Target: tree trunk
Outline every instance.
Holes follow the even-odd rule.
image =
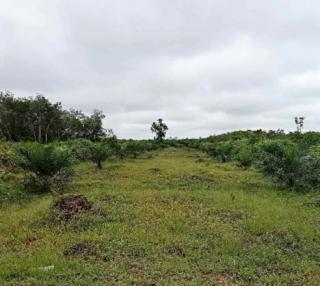
[[[97,163],[97,167],[100,171],[102,169],[102,165],[100,159]]]
[[[50,126],[52,122],[52,120],[50,120],[49,124],[46,126],[45,131],[45,144],[48,144],[48,134]]]
[[[8,141],[12,141],[12,137],[9,129],[6,124],[2,125],[5,127],[7,135],[8,135],[7,138],[8,139],[10,140]]]
[[[42,137],[41,139],[42,135],[41,130],[42,132],[41,128],[41,124],[39,124],[38,129],[38,142],[41,143],[42,141]]]

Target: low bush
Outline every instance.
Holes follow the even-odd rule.
[[[143,144],[135,140],[129,140],[124,143],[123,144],[123,149],[126,155],[127,156],[131,156],[135,159],[137,158],[139,154],[141,154],[144,150]]]
[[[258,154],[259,158],[257,162],[258,168],[266,175],[273,177],[277,182],[281,184],[289,187],[293,187],[295,183],[295,173],[298,166],[298,146],[294,143],[287,140],[265,140],[258,145],[259,152]]]
[[[113,155],[113,151],[111,147],[107,144],[104,142],[95,142],[97,143],[92,143],[90,147],[90,155],[89,157],[91,161],[95,163],[98,169],[102,169],[102,163]]]
[[[232,159],[233,151],[233,145],[231,141],[227,141],[225,142],[220,142],[211,144],[207,146],[207,151],[209,155],[222,162],[226,162],[231,160]]]
[[[25,143],[17,146],[17,150],[20,157],[18,161],[19,166],[25,171],[24,185],[26,190],[34,192],[45,193],[55,190],[56,191],[62,191],[70,180],[74,174],[72,166],[73,162],[71,152],[65,148],[57,147],[53,145],[43,145],[36,143]]]
[[[246,168],[250,167],[253,163],[256,155],[254,151],[254,147],[250,144],[249,140],[243,139],[244,140],[239,140],[234,143],[233,150],[233,156],[238,166],[245,168]]]
[[[294,185],[294,189],[298,191],[310,191],[318,189],[320,186],[320,158],[314,154],[309,154],[304,156],[300,156],[297,161],[297,168],[295,171]]]
[[[274,178],[278,183],[297,191],[309,191],[319,189],[320,185],[320,156],[319,147],[315,147],[306,150],[300,149],[298,145],[287,140],[267,140],[258,145],[260,150],[259,157],[258,166],[263,173]]]
[[[64,142],[64,143],[71,152],[75,159],[79,161],[86,161],[90,159],[90,155],[91,141],[86,139],[74,139],[76,140],[71,140]]]
[[[13,147],[13,144],[8,142],[1,142],[0,145],[0,167],[6,171],[12,171],[16,166],[16,160],[17,162],[16,154]]]

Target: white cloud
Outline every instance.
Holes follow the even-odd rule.
[[[310,71],[302,72],[297,74],[289,75],[283,76],[285,77],[280,78],[279,83],[280,86],[284,91],[289,92],[296,94],[297,93],[302,96],[305,96],[311,93],[317,92],[319,95],[320,89],[320,70],[312,70],[314,71]]]
[[[102,109],[106,114],[105,127],[113,128],[120,137],[151,138],[150,123],[161,116],[169,125],[169,136],[205,136],[230,130],[254,128],[278,129],[294,130],[293,117],[301,114],[306,116],[306,128],[320,130],[317,114],[320,104],[320,65],[319,52],[320,5],[318,1],[311,0],[306,3],[296,0],[245,1],[222,0],[203,1],[161,0],[114,1],[108,0],[77,1],[47,0],[2,0],[0,10],[0,90],[11,90],[19,96],[27,96],[42,93],[54,101],[61,101],[66,107],[74,107],[89,112],[95,108]]]

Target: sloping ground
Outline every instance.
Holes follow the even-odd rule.
[[[167,149],[157,153],[153,158],[108,162],[100,173],[90,163],[78,165],[78,175],[73,184],[73,193],[84,194],[99,212],[83,212],[67,220],[60,219],[52,209],[53,196],[39,197],[21,204],[10,204],[0,210],[0,285],[32,286],[43,285],[243,285],[320,285],[320,208],[317,204],[317,195],[300,195],[288,193],[274,189],[271,183],[255,172],[242,170],[231,164],[219,164],[193,151]]]

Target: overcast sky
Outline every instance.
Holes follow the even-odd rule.
[[[61,101],[66,108],[74,107],[89,113],[96,107],[106,113],[105,128],[112,128],[119,137],[145,138],[152,137],[150,126],[153,120],[162,117],[169,126],[168,137],[196,137],[241,129],[284,129],[288,131],[295,128],[293,118],[297,115],[306,115],[305,130],[320,130],[320,2],[309,0],[140,0],[1,0],[0,11],[0,90],[10,90],[18,96],[34,96],[39,92],[53,101]]]

